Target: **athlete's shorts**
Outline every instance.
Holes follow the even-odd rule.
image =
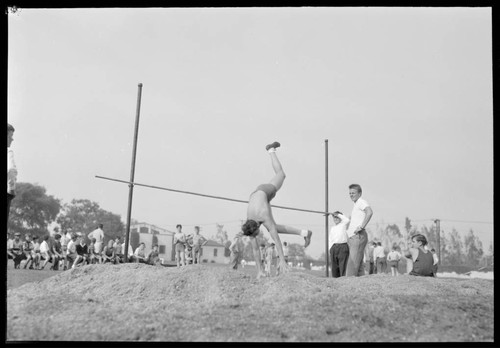
[[[178,252],[183,252],[185,251],[185,247],[184,244],[180,243],[177,243],[175,246],[175,251]]]
[[[277,191],[277,188],[272,184],[268,183],[266,184],[262,184],[258,186],[254,192],[259,191],[261,191],[265,192],[269,203],[275,196]]]

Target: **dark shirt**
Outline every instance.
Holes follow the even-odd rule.
[[[432,253],[429,251],[425,253],[418,249],[418,256],[414,262],[412,271],[408,274],[419,276],[433,276],[433,265],[434,261]]]
[[[88,246],[86,244],[82,246],[81,244],[77,244],[76,247],[76,253],[81,256],[84,256],[88,254]]]

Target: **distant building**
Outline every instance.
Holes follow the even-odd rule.
[[[201,258],[201,263],[228,263],[228,258],[224,254],[225,250],[225,246],[217,242],[212,240],[208,240],[208,242],[202,247]]]
[[[130,226],[130,244],[134,251],[141,242],[145,243],[146,253],[151,250],[153,244],[158,244],[159,250],[159,257],[166,261],[175,261],[175,256],[173,248],[173,237],[175,233],[160,227],[146,223],[139,223]],[[138,236],[138,238],[133,235]]]

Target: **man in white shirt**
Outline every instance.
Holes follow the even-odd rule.
[[[359,276],[364,275],[364,265],[363,263],[364,251],[368,241],[367,233],[365,229],[373,214],[373,212],[367,201],[361,198],[362,192],[361,186],[357,184],[351,184],[349,187],[349,196],[354,203],[349,226],[347,231],[349,251],[349,258],[346,273],[347,276]]]
[[[96,229],[94,231],[90,232],[88,236],[89,240],[92,240],[92,238],[95,238],[96,240],[94,247],[95,252],[96,254],[100,254],[101,253],[103,249],[104,235],[103,228],[103,224],[100,223]]]
[[[48,243],[49,237],[48,233],[47,235],[44,235],[42,243],[40,245],[40,253],[41,257],[44,261],[42,266],[41,269],[45,269],[44,268],[46,265],[51,259],[50,249]]]
[[[345,276],[347,264],[349,257],[349,248],[347,242],[347,224],[351,221],[340,212],[336,210],[332,215],[335,225],[331,229],[329,235],[329,248],[332,265],[331,267],[332,271],[332,277],[336,278],[337,277]]]
[[[8,221],[10,209],[11,201],[15,197],[16,191],[15,193],[17,178],[17,170],[16,165],[14,159],[14,155],[13,151],[10,147],[13,140],[13,135],[15,130],[13,126],[8,123],[7,136],[7,197],[7,221]]]

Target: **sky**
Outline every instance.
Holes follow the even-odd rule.
[[[463,236],[472,228],[487,250],[493,238],[493,125],[491,8],[385,7],[317,7],[237,8],[155,8],[21,9],[8,16],[8,121],[16,128],[13,145],[19,181],[41,184],[47,192],[67,204],[73,199],[89,199],[127,220],[129,185],[95,177],[130,180],[139,82],[142,86],[134,182],[142,184],[248,201],[249,194],[260,184],[269,181],[274,175],[265,145],[277,140],[282,144],[277,153],[288,177],[271,204],[309,210],[324,211],[341,211],[350,216],[353,204],[348,195],[348,185],[358,183],[374,213],[367,230],[395,223],[403,229],[406,216],[418,227],[434,225],[432,219],[441,219],[441,230],[448,234],[454,227]],[[133,190],[132,218],[174,231],[176,224],[183,224],[185,232],[192,232],[195,225],[200,225],[203,236],[215,236],[217,222],[233,237],[246,217],[246,204],[137,186]],[[273,208],[273,214],[277,223],[314,231],[307,254],[318,258],[325,250],[325,218],[323,214]],[[282,242],[303,243],[301,236],[281,235]]]

